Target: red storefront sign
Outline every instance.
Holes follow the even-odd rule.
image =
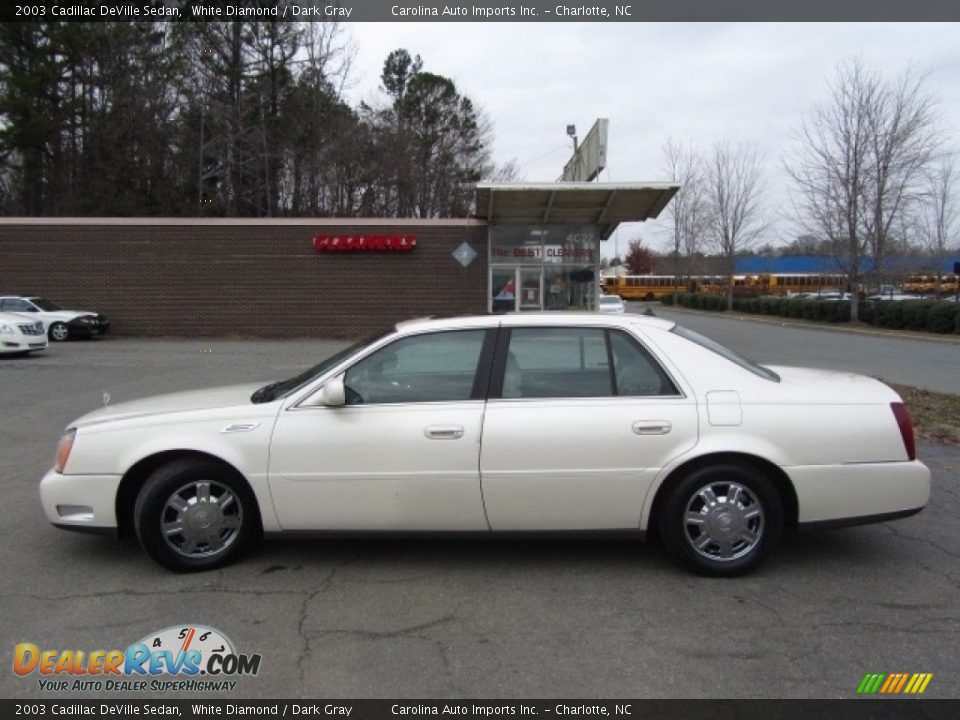
[[[410,235],[319,235],[313,238],[313,246],[316,252],[367,251],[400,252],[410,252],[416,245],[416,236]]]

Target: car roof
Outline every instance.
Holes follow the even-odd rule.
[[[502,326],[506,327],[527,326],[541,326],[545,327],[579,325],[614,326],[636,326],[668,330],[672,329],[676,323],[662,318],[651,316],[629,314],[618,316],[593,312],[559,311],[547,312],[524,312],[490,315],[478,315],[437,318],[420,318],[403,321],[396,324],[396,331],[401,332],[413,332],[432,329],[479,328]]]

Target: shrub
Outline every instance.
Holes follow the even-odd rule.
[[[674,296],[672,293],[668,293],[661,298],[661,302],[665,305],[670,306],[674,305]]]
[[[953,332],[956,327],[956,323],[960,320],[960,304],[947,302],[938,302],[931,307],[926,319],[926,329],[932,332],[939,333],[948,333]]]
[[[834,310],[833,316],[831,319],[832,322],[849,322],[851,311],[851,303],[847,300],[843,300],[832,303]]]
[[[906,303],[914,301],[883,301],[879,304],[883,308],[879,316],[877,326],[894,329],[902,329],[904,326],[903,307]],[[878,306],[879,311],[882,308]]]
[[[932,304],[928,302],[918,301],[905,301],[903,304],[903,328],[911,330],[925,330],[927,326],[927,318],[931,309]]]

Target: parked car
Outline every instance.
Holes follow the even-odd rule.
[[[621,314],[625,312],[625,306],[624,302],[619,296],[613,295],[601,295],[598,300],[597,310],[601,313]]]
[[[409,321],[353,345],[296,376],[272,383],[197,390],[102,407],[70,423],[58,446],[55,465],[39,484],[43,508],[52,524],[75,530],[134,533],[151,558],[175,571],[222,567],[263,533],[334,532],[618,532],[639,538],[655,530],[675,559],[699,573],[726,576],[750,571],[773,552],[783,528],[885,521],[919,512],[929,500],[930,472],[916,457],[910,415],[898,394],[877,380],[849,373],[759,365],[673,322],[653,317],[588,313],[544,313]]]
[[[895,293],[893,294],[881,294],[868,296],[865,300],[872,301],[907,301],[920,300],[925,299],[919,296],[906,294]]]
[[[48,345],[43,323],[15,313],[0,313],[0,354],[23,356],[31,352],[46,350]]]
[[[0,296],[0,311],[28,314],[41,320],[51,341],[64,341],[71,338],[87,338],[108,333],[111,325],[104,315],[89,311],[67,310],[42,297],[30,296]]]

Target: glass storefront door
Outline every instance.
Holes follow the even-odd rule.
[[[519,310],[530,311],[543,309],[543,272],[541,268],[502,267],[493,267],[491,271],[491,289],[492,295],[491,312],[511,312]]]
[[[542,276],[543,272],[541,268],[522,268],[518,270],[520,278],[520,285],[521,289],[519,309],[528,311],[535,310],[542,310]]]

